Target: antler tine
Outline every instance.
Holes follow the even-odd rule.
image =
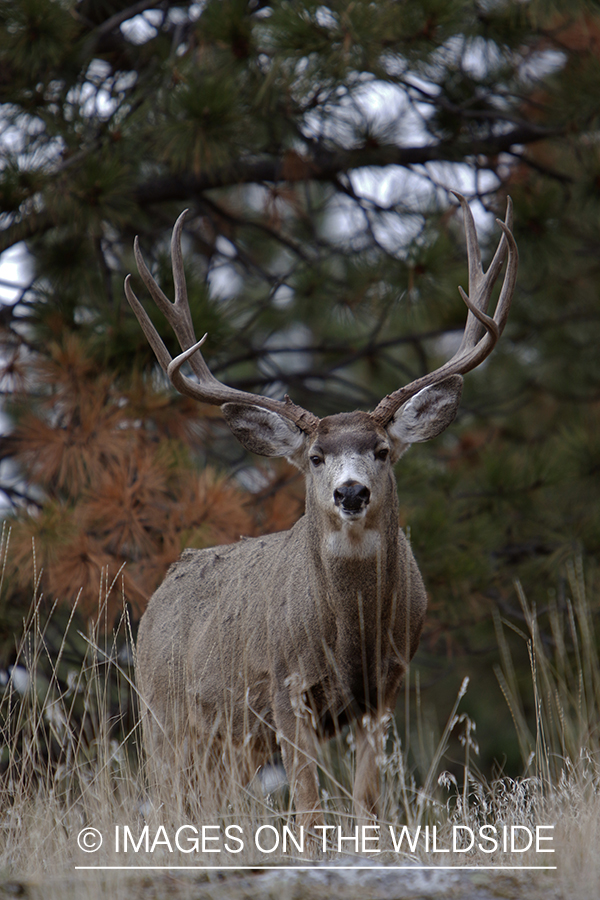
[[[134,255],[139,273],[153,300],[175,330],[178,337],[187,346],[194,343],[195,339],[189,311],[185,281],[179,274],[183,272],[180,243],[181,231],[187,210],[179,216],[173,231],[172,249],[175,242],[179,265],[174,267],[174,276],[176,300],[173,304],[163,292],[151,274],[142,255],[138,237],[134,238]],[[167,373],[172,358],[151,320],[131,287],[131,274],[125,280],[125,293],[129,303],[139,322],[163,370]],[[180,286],[183,280],[183,292]]]
[[[451,191],[460,202],[463,212],[467,250],[469,277],[469,297],[481,312],[486,313],[493,288],[505,259],[507,251],[507,241],[503,235],[488,269],[487,274],[483,272],[480,249],[472,213],[465,197],[457,192]],[[469,305],[470,312],[468,316],[459,353],[475,345],[483,333],[484,320],[477,316]],[[512,200],[508,198],[505,223],[509,230],[512,226]],[[465,295],[460,288],[463,299]]]
[[[416,380],[382,399],[371,415],[381,424],[386,425],[402,405],[419,391],[443,380],[452,375],[463,375],[475,368],[491,353],[505,327],[515,287],[518,264],[518,250],[511,231],[512,219],[512,203],[509,197],[505,221],[496,220],[503,233],[502,237],[487,272],[483,273],[480,250],[473,218],[465,198],[460,194],[453,192],[463,207],[469,271],[469,296],[459,286],[459,292],[469,311],[460,347],[450,360],[435,371]],[[487,316],[487,309],[493,288],[507,253],[508,261],[502,287],[493,317]]]
[[[143,307],[131,288],[129,275],[125,282],[125,294],[161,366],[176,389],[181,393],[203,402],[218,405],[231,402],[257,406],[277,412],[289,419],[306,432],[314,431],[320,420],[311,413],[296,405],[287,397],[282,401],[238,390],[225,385],[213,376],[199,349],[207,338],[207,334],[198,342],[195,337],[187,293],[181,246],[181,234],[187,209],[178,218],[173,230],[171,249],[175,295],[174,303],[169,300],[158,285],[148,269],[142,256],[137,236],[134,243],[134,253],[140,275],[153,299],[173,329],[183,352],[173,359]],[[181,373],[181,367],[187,360],[198,380],[194,381]]]
[[[185,349],[195,342],[193,326],[188,302],[181,249],[181,234],[184,221],[188,210],[184,210],[178,218],[174,226],[171,244],[171,253],[175,291],[175,302],[170,302],[151,274],[146,264],[140,249],[138,236],[134,242],[134,253],[139,273],[152,298],[175,332],[178,339]]]
[[[143,330],[145,335],[159,362],[164,371],[167,372],[168,367],[171,362],[172,358],[144,308],[133,291],[131,284],[131,275],[127,275],[125,281],[124,288],[127,299]]]
[[[184,222],[188,212],[187,208],[179,216],[174,226],[171,241],[171,255],[175,294],[174,303],[168,302],[172,315],[177,316],[177,324],[173,318],[167,317],[177,336],[180,344],[184,351],[193,345],[198,349],[204,341],[207,335],[197,344],[189,305],[181,245],[181,236]],[[212,375],[201,353],[193,353],[187,355],[193,372],[200,381],[213,380],[216,384],[220,384]]]

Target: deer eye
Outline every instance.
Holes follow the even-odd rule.
[[[389,454],[389,448],[386,447],[382,447],[375,452],[375,457],[377,460],[384,461],[386,460]]]
[[[323,463],[323,459],[319,456],[317,455],[313,455],[310,457],[310,461],[314,467],[318,467],[319,466]]]

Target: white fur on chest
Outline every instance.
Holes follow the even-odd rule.
[[[376,556],[381,547],[381,533],[375,529],[356,528],[351,526],[345,526],[340,529],[329,533],[326,539],[326,550],[329,555],[340,558],[368,559]]]

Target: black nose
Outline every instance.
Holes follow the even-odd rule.
[[[357,511],[368,504],[370,499],[370,490],[364,485],[357,483],[350,483],[339,487],[334,490],[334,501],[336,506],[340,506],[347,511]]]

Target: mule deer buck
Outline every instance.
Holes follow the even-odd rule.
[[[287,398],[282,401],[230,388],[212,376],[199,349],[206,337],[196,342],[187,297],[181,250],[182,213],[174,227],[171,248],[175,290],[175,303],[168,300],[147,269],[136,240],[135,257],[142,280],[173,329],[183,351],[173,360],[127,280],[124,291],[161,365],[177,391],[206,403],[220,405],[230,430],[247,450],[268,457],[285,457],[305,474],[306,513],[290,530],[211,549],[185,550],[154,594],[141,621],[137,649],[137,677],[144,708],[144,739],[147,756],[158,781],[176,768],[189,773],[199,766],[215,776],[237,756],[239,777],[248,780],[279,746],[300,823],[310,827],[322,822],[316,759],[317,743],[350,722],[355,731],[356,769],[353,793],[355,812],[362,818],[377,814],[379,793],[378,764],[403,675],[418,646],[426,608],[426,593],[420,573],[398,521],[398,498],[393,466],[410,445],[438,436],[454,419],[461,397],[462,375],[484,362],[504,330],[514,290],[518,261],[509,199],[505,222],[498,221],[503,234],[487,273],[483,272],[474,222],[466,200],[457,193],[463,212],[468,253],[469,294],[458,288],[468,310],[462,342],[453,358],[436,370],[387,395],[372,412],[341,413],[320,419]],[[486,313],[494,285],[508,256],[506,271],[493,318]],[[196,378],[189,378],[180,371],[187,360]]]

